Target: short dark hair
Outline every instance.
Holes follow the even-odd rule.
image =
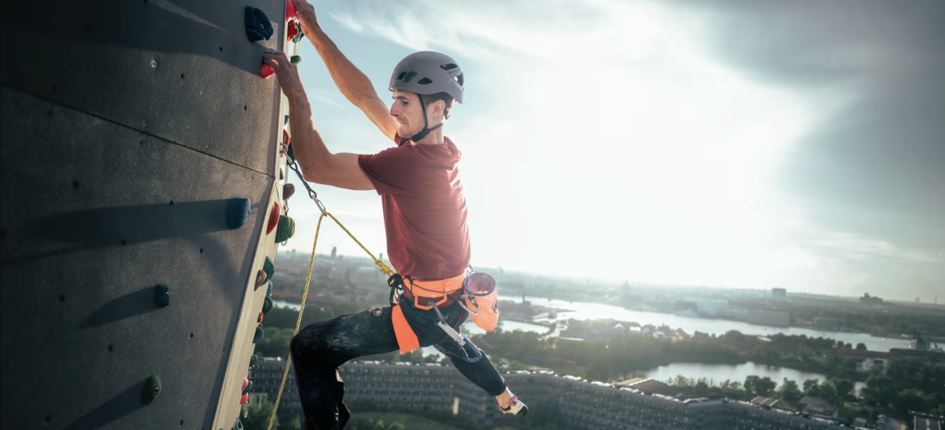
[[[436,94],[428,95],[422,95],[423,102],[428,106],[435,102],[442,100],[445,104],[444,117],[448,120],[450,111],[453,107],[454,103],[454,98],[445,92],[441,92]]]

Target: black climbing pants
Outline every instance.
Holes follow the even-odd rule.
[[[363,356],[388,353],[399,349],[394,332],[391,313],[393,309],[389,306],[355,314],[347,315],[309,325],[301,330],[292,340],[291,349],[301,403],[305,414],[306,430],[341,430],[351,416],[343,402],[344,385],[337,371],[338,367],[350,360]],[[465,361],[466,356],[475,357],[474,346],[467,344],[464,350],[435,323],[438,319],[434,310],[422,310],[414,307],[402,296],[400,301],[405,317],[417,335],[421,346],[426,347],[432,345],[451,360],[454,365],[466,378],[493,396],[498,396],[506,390],[506,384],[486,355],[482,352],[482,359],[475,363]],[[457,303],[440,309],[449,325],[458,331],[469,313]]]

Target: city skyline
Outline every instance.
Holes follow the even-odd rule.
[[[921,1],[908,8],[878,3],[858,3],[855,16],[841,3],[706,5],[682,0],[668,3],[559,1],[554,8],[514,2],[454,6],[425,1],[405,8],[381,2],[353,5],[314,2],[320,23],[348,57],[368,75],[385,101],[390,70],[405,54],[422,49],[442,50],[457,58],[467,74],[467,101],[456,109],[445,131],[465,154],[460,166],[469,205],[474,264],[558,275],[663,284],[765,289],[782,286],[790,291],[849,296],[872,294],[902,301],[931,301],[945,277],[945,200],[933,184],[945,184],[942,122],[934,117],[945,105],[945,96],[935,77],[945,73],[940,53],[943,42],[932,18],[944,6]],[[304,42],[300,68],[319,131],[333,152],[375,153],[391,145],[335,88],[314,48]],[[375,253],[386,252],[380,202],[376,194],[315,187],[326,206]],[[291,206],[299,230],[287,248],[308,251],[318,212],[311,202],[294,201]],[[341,231],[326,226],[321,243],[353,256],[362,252]]]

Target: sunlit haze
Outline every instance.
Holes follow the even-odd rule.
[[[474,265],[619,282],[753,288],[782,287],[794,292],[852,295],[872,294],[899,300],[945,300],[945,232],[940,219],[945,219],[943,122],[930,119],[929,111],[942,113],[941,85],[921,91],[943,67],[941,60],[928,59],[904,28],[912,17],[870,2],[843,32],[814,17],[845,14],[841,6],[785,6],[785,10],[748,3],[714,8],[698,2],[568,1],[548,2],[315,2],[320,24],[341,49],[373,81],[385,101],[391,69],[405,54],[424,49],[440,50],[456,58],[466,73],[466,102],[455,109],[445,131],[465,155],[460,165],[469,211]],[[304,42],[300,71],[314,110],[315,124],[333,152],[375,153],[393,144],[336,90],[314,47]],[[313,185],[327,207],[375,252],[386,252],[380,197],[374,192],[348,191]],[[298,196],[289,205],[299,229],[287,248],[310,251],[318,213],[314,204]],[[319,251],[362,256],[363,252],[335,226],[324,226]],[[877,114],[885,104],[893,115]]]

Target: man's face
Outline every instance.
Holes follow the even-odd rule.
[[[397,134],[402,137],[410,137],[423,130],[424,125],[423,112],[419,100],[418,95],[415,93],[394,89],[392,97],[394,100],[390,110],[390,115],[396,119],[398,123],[398,130]]]

